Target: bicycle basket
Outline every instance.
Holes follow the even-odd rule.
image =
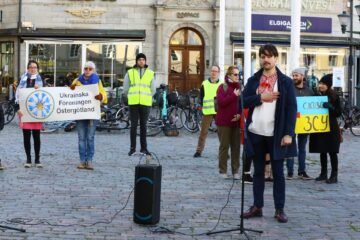
[[[168,136],[178,136],[179,134],[179,132],[175,125],[167,123],[164,127],[164,131],[163,129],[165,135]]]
[[[167,101],[169,106],[173,106],[177,105],[178,101],[178,94],[175,92],[173,92],[167,95]]]
[[[178,100],[178,105],[180,108],[184,108],[189,107],[190,103],[190,100],[188,96],[184,95],[179,95]]]

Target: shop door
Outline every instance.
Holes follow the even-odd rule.
[[[200,34],[194,30],[188,28],[184,28],[175,32],[170,40],[169,59],[169,77],[168,79],[170,90],[174,90],[176,88],[178,92],[185,93],[194,88],[200,88],[202,82],[204,78],[204,47],[202,38]]]

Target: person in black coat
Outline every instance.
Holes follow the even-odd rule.
[[[4,127],[4,121],[5,123],[4,117],[4,113],[2,105],[0,103],[0,132]],[[1,158],[0,160],[0,170],[3,170],[4,168],[1,163]]]
[[[340,100],[338,96],[335,91],[331,89],[332,85],[332,74],[328,74],[323,76],[319,82],[319,94],[323,96],[328,96],[328,102],[324,103],[323,107],[329,109],[329,116],[330,132],[318,133],[310,134],[309,152],[314,153],[320,153],[321,168],[321,172],[319,176],[314,180],[318,181],[322,181],[326,180],[327,183],[337,183],[338,167],[338,160],[337,153],[339,153],[340,143],[340,131],[337,119],[341,114],[341,109]],[[327,154],[329,154],[331,163],[332,170],[329,179],[327,179]]]

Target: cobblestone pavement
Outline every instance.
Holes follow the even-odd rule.
[[[125,209],[115,216],[111,223],[102,223],[89,227],[80,226],[99,222],[110,221],[116,212],[123,207],[134,185],[134,169],[140,159],[136,156],[128,157],[129,143],[128,131],[116,132],[97,132],[96,139],[95,171],[77,170],[78,161],[77,132],[64,133],[61,129],[58,133],[42,134],[41,160],[45,167],[41,169],[24,169],[25,154],[22,145],[22,135],[15,123],[11,123],[0,134],[0,154],[6,169],[0,172],[0,224],[27,229],[25,234],[9,230],[0,231],[0,239],[169,239],[246,239],[237,232],[225,233],[209,236],[188,236],[176,234],[167,234],[151,233],[147,227],[135,224],[132,220],[133,204],[133,194]],[[264,230],[264,234],[248,233],[254,239],[360,239],[360,192],[359,139],[346,132],[339,156],[339,183],[331,185],[297,179],[287,181],[286,210],[290,221],[284,225],[277,222],[273,219],[274,209],[272,194],[272,183],[266,183],[264,217],[245,221],[245,227]],[[216,225],[220,210],[225,204],[232,181],[219,178],[217,168],[217,154],[218,142],[216,134],[210,132],[203,157],[198,159],[193,158],[198,135],[182,131],[179,137],[166,137],[162,134],[149,139],[149,149],[159,156],[163,169],[161,201],[161,219],[159,225],[188,234],[206,233]],[[237,180],[230,196],[230,202],[223,212],[217,230],[233,228],[239,225],[241,185]],[[319,155],[308,155],[307,161],[308,173],[315,178],[319,172]],[[66,227],[43,224],[35,225],[23,225],[4,222],[16,218],[24,218],[32,223],[38,223],[45,220],[54,225],[71,225]],[[252,204],[252,185],[245,185],[245,208]]]

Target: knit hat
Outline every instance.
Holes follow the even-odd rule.
[[[320,80],[319,83],[322,83],[328,86],[328,88],[331,88],[333,83],[333,74],[326,74],[328,75],[324,75]]]
[[[84,68],[89,67],[87,68],[91,68],[95,70],[96,67],[94,62],[90,61],[87,61],[84,66]]]
[[[304,77],[307,69],[303,67],[301,67],[293,69],[292,74],[297,73],[303,75]]]
[[[141,58],[143,58],[146,62],[146,55],[142,53],[138,53],[140,54],[137,54],[136,58],[136,62]]]

